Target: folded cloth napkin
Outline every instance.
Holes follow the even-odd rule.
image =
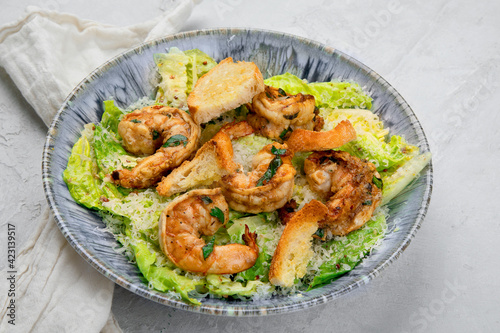
[[[75,16],[29,7],[27,16],[17,22],[0,28],[0,62],[24,96],[44,122],[48,125],[66,97],[83,78],[106,60],[142,42],[179,31],[189,16],[196,1],[190,0],[173,0],[171,8],[152,20],[123,28],[80,19]],[[34,235],[18,253],[16,261],[17,276],[15,301],[17,308],[15,326],[8,323],[8,299],[5,294],[0,295],[0,332],[16,330],[20,332],[117,332],[121,331],[111,313],[111,306],[114,284],[91,267],[72,249],[59,230],[47,207],[43,215],[36,221],[17,222],[17,232],[21,233],[36,224]]]

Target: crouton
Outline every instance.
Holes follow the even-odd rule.
[[[167,176],[163,178],[156,188],[158,193],[163,196],[170,196],[174,194],[186,191],[192,188],[211,184],[219,180],[224,176],[235,171],[237,166],[233,161],[233,151],[230,137],[225,132],[219,132],[213,139],[205,143],[197,152],[193,160],[185,162],[175,169]]]
[[[217,65],[204,75],[197,81],[193,90],[189,95],[187,101],[189,109],[196,123],[201,124],[218,117],[223,113],[236,108],[251,101],[254,96],[264,90],[264,84],[262,75],[259,69],[254,63],[241,61],[234,63],[232,58],[230,57],[223,60]]]
[[[316,200],[312,200],[296,213],[293,216],[287,224],[280,239],[272,260],[269,273],[269,280],[273,285],[285,287],[292,287],[296,278],[302,278],[306,272],[307,265],[313,255],[312,244],[313,234],[318,230],[318,222],[324,219],[327,213],[327,207],[322,203]]]
[[[349,120],[343,120],[333,129],[329,131],[324,131],[318,132],[305,130],[300,128],[295,129],[291,134],[289,138],[285,141],[291,150],[295,152],[318,151],[330,150],[341,147],[343,145],[355,139],[356,139],[356,132]]]

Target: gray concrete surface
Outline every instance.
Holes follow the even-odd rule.
[[[141,298],[116,286],[112,310],[124,332],[369,332],[500,332],[500,268],[498,259],[500,226],[497,204],[499,179],[497,171],[500,160],[499,108],[500,100],[500,3],[496,1],[374,1],[347,0],[337,4],[327,0],[283,1],[206,0],[197,5],[184,30],[225,26],[264,28],[297,34],[335,47],[355,57],[379,73],[399,91],[412,107],[424,127],[434,154],[434,188],[431,205],[424,223],[409,247],[398,260],[370,283],[333,302],[301,312],[260,318],[221,318],[175,310]],[[41,183],[41,158],[46,128],[23,98],[4,70],[0,68],[0,171],[3,179],[0,194],[0,223],[3,231],[8,221],[32,221],[46,204]],[[4,1],[0,17],[0,25],[18,18],[29,4],[75,13],[79,16],[119,25],[141,22],[169,6],[169,0],[155,0],[148,3],[129,0],[120,2],[45,0]],[[30,227],[19,234],[18,247],[29,238]],[[4,258],[6,249],[2,246],[0,256]]]

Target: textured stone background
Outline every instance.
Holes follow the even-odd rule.
[[[341,3],[326,0],[281,1],[206,0],[196,7],[184,30],[227,26],[263,28],[297,34],[335,47],[353,56],[379,73],[400,92],[411,106],[424,127],[434,155],[434,188],[431,205],[422,227],[404,254],[372,282],[333,302],[301,312],[262,318],[221,318],[175,310],[140,298],[117,286],[115,291],[113,311],[124,332],[330,332],[334,331],[441,332],[447,330],[455,332],[500,332],[500,291],[498,258],[500,226],[497,210],[498,167],[500,160],[499,108],[500,100],[500,2],[496,1],[362,1],[346,0]],[[0,68],[0,169],[2,177],[0,196],[0,233],[4,238],[7,222],[33,221],[46,204],[41,182],[41,157],[46,128],[23,98],[4,70]],[[0,25],[19,18],[27,4],[70,12],[82,17],[119,25],[138,23],[169,7],[170,0],[154,0],[147,3],[130,0],[120,2],[52,0],[20,0],[1,3]],[[17,239],[19,248],[29,238],[30,230],[25,230]],[[0,258],[6,258],[6,247],[1,245]],[[5,260],[0,260],[0,269],[5,270]]]

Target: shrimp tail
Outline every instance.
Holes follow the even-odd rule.
[[[257,234],[255,232],[251,233],[249,229],[248,225],[245,225],[245,232],[242,236],[242,238],[246,245],[250,247],[251,249],[255,251],[258,256],[259,250],[258,246],[256,242],[257,238]]]

